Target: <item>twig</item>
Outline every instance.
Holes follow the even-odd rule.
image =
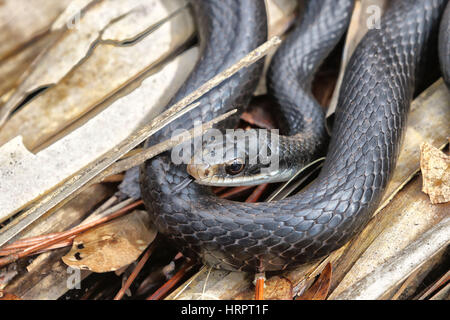
[[[186,263],[175,275],[162,286],[157,290],[150,296],[146,299],[149,300],[158,300],[162,298],[164,296],[185,276],[187,271],[195,264],[191,260],[191,262]]]
[[[221,115],[206,123],[195,127],[184,134],[177,135],[169,140],[164,141],[134,154],[125,159],[119,161],[115,163],[96,177],[91,184],[100,182],[104,182],[107,177],[120,173],[141,164],[155,156],[172,148],[177,145],[195,137],[198,135],[211,128],[216,124],[224,120],[238,111],[234,109],[222,115]]]
[[[426,291],[414,299],[416,300],[423,300],[435,291],[441,287],[442,287],[447,283],[450,281],[450,271],[446,271],[448,272],[437,281],[435,283],[425,290]]]
[[[257,273],[255,276],[255,300],[264,300],[264,291],[265,277],[265,273]]]
[[[41,241],[37,241],[27,244],[23,244],[19,243],[19,244],[14,243],[12,247],[13,248],[2,248],[0,251],[0,256],[6,256],[19,253],[20,252],[31,246],[39,243],[43,241],[42,239]],[[49,251],[66,247],[71,245],[75,236],[73,236],[66,239],[39,251],[32,253],[34,254],[38,254]],[[50,234],[51,238],[55,236],[55,234]]]
[[[258,201],[261,197],[264,191],[267,189],[268,185],[269,184],[261,184],[263,185],[258,185],[257,187],[252,193],[246,200],[246,202],[250,203],[254,203]]]
[[[48,234],[36,236],[18,240],[12,243],[7,245],[0,249],[0,256],[3,256],[18,252],[31,246],[42,242],[43,241],[53,239],[59,236],[64,232],[56,232]],[[127,206],[133,203],[136,200],[128,199],[117,204],[113,206],[111,205],[118,199],[115,197],[113,197],[108,200],[102,205],[86,219],[80,223],[80,227],[81,226],[88,224],[102,217],[104,217],[122,209]],[[45,251],[55,248],[60,247],[63,243],[58,243],[53,246],[46,248]],[[36,254],[41,252],[39,250]]]
[[[144,254],[139,261],[123,286],[114,298],[114,300],[121,300],[124,295],[126,291],[131,285],[153,252],[153,251],[155,247],[154,242],[150,245],[150,246],[145,252]]]
[[[61,233],[51,238],[31,246],[20,252],[15,254],[12,254],[3,258],[0,258],[0,267],[11,263],[47,247],[55,244],[70,237],[85,231],[106,222],[121,216],[133,209],[143,204],[142,199],[112,214],[105,217],[100,218],[90,223],[84,224],[67,231]]]

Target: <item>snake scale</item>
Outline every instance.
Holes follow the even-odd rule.
[[[381,19],[380,28],[370,29],[356,49],[347,66],[340,91],[333,129],[325,163],[317,179],[305,190],[284,200],[267,203],[243,203],[220,199],[214,195],[208,187],[193,183],[175,192],[177,186],[189,177],[185,165],[174,165],[168,152],[144,163],[139,174],[143,200],[159,231],[175,242],[183,252],[219,269],[263,272],[285,269],[320,258],[339,248],[364,227],[379,204],[394,169],[419,71],[433,35],[438,33],[440,20],[447,0],[396,0],[392,1]],[[323,135],[322,129],[310,125],[323,121],[323,116],[309,91],[314,73],[322,61],[343,35],[348,25],[353,5],[351,0],[311,0],[306,5],[302,19],[278,51],[270,69],[268,83],[280,112],[286,133],[292,135],[307,131],[309,139],[316,140]],[[172,101],[176,102],[265,41],[267,36],[267,26],[264,0],[205,0],[191,2],[199,33],[201,57],[194,70]],[[199,99],[200,106],[179,120],[169,125],[148,141],[147,146],[171,137],[173,131],[180,128],[189,129],[195,120],[207,121],[235,107],[243,110],[247,105],[262,73],[261,61],[238,73]],[[441,59],[448,59],[448,31],[444,44],[440,46]],[[305,152],[314,148],[305,141]],[[231,122],[218,126],[232,128]]]

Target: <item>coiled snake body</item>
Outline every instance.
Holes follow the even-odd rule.
[[[143,199],[159,230],[179,245],[185,253],[201,258],[206,263],[216,268],[231,270],[262,271],[281,270],[319,258],[342,246],[367,223],[380,201],[395,165],[419,68],[432,34],[437,32],[445,0],[398,0],[392,2],[381,20],[381,28],[369,30],[350,60],[345,73],[336,111],[334,126],[325,164],[319,176],[307,190],[283,200],[269,203],[248,204],[219,199],[206,187],[193,183],[175,193],[176,187],[189,177],[185,165],[174,165],[169,152],[144,163],[141,169],[141,187]],[[323,117],[309,91],[314,71],[344,33],[352,11],[352,0],[312,0],[307,4],[303,20],[292,33],[297,40],[287,40],[275,57],[268,83],[282,112],[287,134],[292,135],[301,132],[308,132],[304,141],[305,151],[315,153],[317,143],[309,143],[322,139],[324,131],[309,124],[323,121]],[[193,2],[201,42],[201,58],[188,80],[172,100],[176,102],[266,40],[266,14],[263,0],[211,0]],[[232,77],[200,99],[200,106],[179,121],[174,122],[146,143],[152,144],[161,139],[168,139],[175,129],[192,127],[194,120],[207,121],[231,108],[246,106],[261,74],[262,64],[256,64]],[[278,88],[284,82],[287,87]],[[303,116],[299,117],[298,107]]]

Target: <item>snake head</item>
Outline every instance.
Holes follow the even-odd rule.
[[[187,167],[187,172],[194,178],[196,183],[204,185],[217,186],[232,186],[257,185],[262,183],[286,181],[290,178],[286,174],[286,170],[279,167],[278,141],[274,141],[274,138],[278,139],[278,135],[271,134],[267,134],[267,130],[252,130],[247,131],[239,130],[227,130],[227,135],[217,134],[211,140],[211,136],[202,138],[208,142],[203,144],[202,149],[195,153]]]

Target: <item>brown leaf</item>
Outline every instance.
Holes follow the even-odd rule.
[[[117,270],[135,261],[154,239],[157,233],[151,225],[148,214],[144,211],[135,211],[130,214],[118,219],[90,230],[75,238],[72,249],[67,255],[62,258],[65,263],[74,268],[89,270],[95,272],[108,272]]]
[[[305,291],[302,295],[296,298],[296,300],[324,300],[327,298],[330,287],[332,275],[332,266],[329,262],[325,267],[321,274],[311,287]]]
[[[422,191],[429,195],[431,203],[436,204],[450,201],[450,156],[448,156],[441,151],[429,144],[425,142],[421,146],[421,169],[423,177],[423,184]]]
[[[293,286],[290,280],[284,277],[274,276],[265,281],[263,297],[264,297],[264,300],[293,300]],[[254,288],[242,293],[236,296],[234,300],[255,300],[255,295]]]

